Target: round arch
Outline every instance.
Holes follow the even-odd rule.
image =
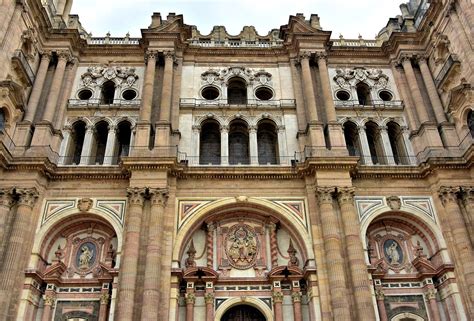
[[[210,203],[197,210],[194,214],[183,222],[177,233],[173,250],[172,259],[175,262],[179,262],[184,247],[188,239],[206,218],[213,214],[219,213],[219,211],[225,210],[235,206],[235,210],[254,210],[258,209],[267,212],[272,216],[280,220],[297,239],[299,246],[304,253],[307,260],[314,261],[314,256],[311,245],[312,244],[310,236],[303,223],[295,218],[295,214],[278,204],[264,199],[242,196],[237,197],[221,199]]]
[[[404,312],[394,316],[390,321],[400,321],[404,320],[417,321],[424,321],[425,319],[413,313],[408,312]]]
[[[220,321],[226,311],[235,306],[240,305],[248,305],[253,307],[259,310],[265,317],[267,321],[272,321],[274,320],[272,311],[270,309],[264,302],[256,298],[250,297],[234,297],[223,302],[215,312],[214,321]]]

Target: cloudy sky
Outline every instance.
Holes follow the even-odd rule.
[[[389,17],[394,17],[400,13],[399,5],[403,0],[232,0],[128,0],[75,0],[71,13],[78,14],[84,27],[95,36],[103,36],[109,31],[114,36],[123,36],[128,32],[133,36],[140,36],[140,28],[147,28],[151,21],[150,15],[154,12],[160,12],[163,18],[170,12],[184,15],[185,24],[196,25],[202,34],[208,34],[214,25],[224,25],[230,34],[238,34],[244,25],[254,25],[259,34],[267,34],[272,28],[278,28],[288,22],[288,17],[297,13],[303,13],[308,19],[312,12],[319,15],[323,29],[332,31],[332,37],[336,39],[341,33],[346,39],[355,38],[360,34],[367,39],[373,39],[380,29],[386,25]]]

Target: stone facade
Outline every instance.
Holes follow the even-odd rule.
[[[217,25],[208,36],[201,34],[195,26],[185,25],[182,15],[156,13],[140,38],[91,37],[70,12],[72,0],[3,1],[0,5],[0,285],[0,320],[161,320],[178,321],[207,320],[296,320],[474,320],[474,186],[472,165],[474,128],[473,67],[474,5],[469,1],[411,1],[400,6],[402,15],[390,19],[375,40],[330,38],[332,32],[321,29],[318,15],[291,15],[287,24],[263,36],[247,26],[236,37]]]

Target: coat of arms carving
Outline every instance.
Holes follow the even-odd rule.
[[[238,269],[246,269],[254,265],[257,258],[259,241],[257,235],[252,227],[243,223],[239,223],[231,227],[229,230],[225,240],[225,251],[230,265]]]

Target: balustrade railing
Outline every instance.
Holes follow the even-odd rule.
[[[111,102],[105,102],[100,99],[90,99],[86,100],[76,99],[70,99],[68,100],[70,108],[71,107],[119,107],[123,106],[128,107],[128,106],[132,107],[136,107],[140,106],[141,102],[141,99],[126,100],[124,99],[115,99]]]
[[[180,98],[180,106],[185,107],[191,107],[222,106],[246,106],[253,107],[251,106],[264,107],[295,107],[295,100],[293,99],[268,100],[248,99],[243,103],[240,104],[236,103],[229,103],[227,99],[219,99],[211,100],[192,98]]]
[[[358,100],[344,100],[346,101],[339,100],[335,100],[334,103],[336,107],[342,107],[365,108],[399,108],[404,106],[403,101],[399,100],[385,101],[380,100],[376,100],[371,102],[362,103]]]

